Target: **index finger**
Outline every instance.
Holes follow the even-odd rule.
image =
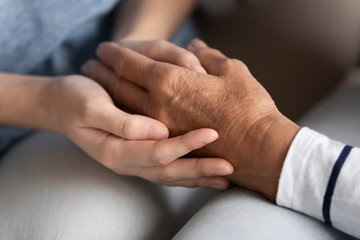
[[[155,61],[128,48],[122,47],[115,43],[110,42],[106,42],[100,44],[97,49],[97,55],[102,62],[106,65],[111,68],[120,76],[125,78],[130,81],[131,81],[142,87],[147,88],[146,73],[147,71]]]
[[[198,39],[195,39],[191,41],[192,42],[188,45],[188,49],[196,55],[200,61],[202,65],[210,75],[220,76],[226,73],[226,70],[223,65],[230,58],[228,58],[218,50],[211,48],[210,48],[202,41]]]
[[[202,73],[207,74],[206,70],[202,67],[200,62],[198,58],[194,54],[187,50],[167,41],[163,40],[149,40],[147,41],[124,41],[120,43],[120,45],[131,48],[131,49],[144,55],[156,61],[165,62],[173,64],[192,70]]]
[[[214,141],[219,137],[216,131],[211,129],[198,129],[177,137],[156,141],[117,141],[113,136],[111,141],[104,142],[102,149],[105,149],[106,160],[102,161],[104,165],[112,169],[117,169],[122,168],[125,166],[136,168],[141,167],[148,167],[165,166],[186,154],[192,151],[200,148]]]

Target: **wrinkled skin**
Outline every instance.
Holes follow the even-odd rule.
[[[215,129],[219,133],[220,139],[196,152],[203,156],[216,156],[226,159],[232,163],[235,168],[235,173],[228,178],[241,186],[260,192],[271,200],[275,200],[279,176],[286,153],[292,140],[299,128],[279,112],[270,96],[251,74],[246,66],[239,60],[227,58],[217,50],[209,48],[206,44],[198,40],[194,40],[189,46],[190,54],[195,54],[208,74],[193,71],[164,62],[166,54],[160,49],[142,53],[148,57],[113,43],[102,43],[98,49],[98,56],[102,63],[92,60],[87,63],[88,69],[85,73],[100,83],[113,97],[116,101],[138,113],[152,117],[164,123],[169,129],[172,136],[176,136],[195,129],[207,127]]]

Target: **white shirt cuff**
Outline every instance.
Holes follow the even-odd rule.
[[[293,141],[291,145],[284,163],[280,178],[276,201],[278,205],[293,209],[311,216],[327,223],[345,232],[355,236],[360,237],[360,232],[359,228],[360,220],[360,177],[358,177],[360,170],[360,149],[351,147],[339,142],[332,140],[325,136],[310,129],[305,127],[300,130]]]

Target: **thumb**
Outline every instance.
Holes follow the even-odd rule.
[[[110,104],[100,110],[98,114],[93,123],[94,127],[108,132],[119,137],[130,140],[159,140],[168,138],[169,132],[166,126],[162,123],[154,119],[145,116],[139,115],[135,115],[127,113],[121,110],[115,106]]]
[[[206,70],[209,74],[217,76],[226,75],[228,70],[227,69],[224,65],[223,63],[226,63],[229,59],[223,54],[218,50],[211,48],[208,47],[206,43],[205,43],[199,39],[195,39],[191,41],[192,42],[188,45],[188,49],[196,55],[196,56],[200,61],[202,65]]]

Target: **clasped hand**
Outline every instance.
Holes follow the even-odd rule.
[[[202,187],[218,189],[227,189],[229,182],[223,176],[231,174],[233,170],[232,165],[224,159],[218,158],[179,158],[190,152],[200,148],[218,139],[218,134],[215,130],[207,128],[201,128],[170,138],[168,129],[164,124],[158,121],[144,116],[127,113],[116,107],[108,93],[96,82],[87,77],[75,75],[55,78],[51,81],[46,92],[50,96],[48,109],[54,126],[52,130],[65,134],[93,158],[108,168],[119,174],[140,177],[159,184],[163,184],[171,186]],[[177,47],[174,52],[180,55],[185,51]],[[194,58],[199,67],[198,59]],[[190,64],[189,68],[194,67]]]
[[[250,189],[260,192],[274,201],[281,169],[289,146],[299,128],[279,112],[269,94],[251,74],[245,64],[238,60],[228,58],[217,50],[209,48],[205,43],[199,40],[193,40],[187,51],[183,49],[187,62],[177,60],[175,52],[176,46],[163,42],[147,42],[147,47],[142,47],[138,44],[128,43],[104,43],[99,46],[97,52],[100,61],[90,60],[84,66],[83,70],[85,74],[100,83],[112,96],[116,102],[140,114],[144,114],[160,121],[168,127],[171,136],[178,136],[195,129],[206,128],[215,129],[221,137],[216,141],[194,152],[200,156],[209,156],[227,159],[235,168],[235,173],[227,178],[231,181]],[[200,66],[190,68],[197,60],[205,70],[196,71]]]

